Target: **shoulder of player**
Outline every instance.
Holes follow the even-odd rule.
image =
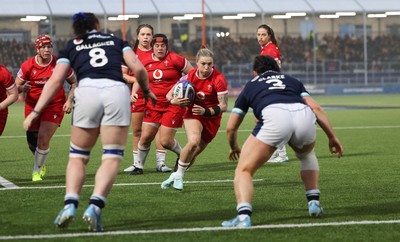
[[[167,56],[166,58],[175,59],[186,59],[185,57],[175,52],[172,52],[168,51]]]
[[[145,55],[140,58],[137,58],[143,63],[141,64],[145,65],[155,62],[154,58],[153,60],[153,55],[151,54],[147,55]]]
[[[196,73],[198,69],[197,65],[196,67],[195,67],[188,72],[187,74],[188,78],[192,78],[192,77],[196,76]]]
[[[166,57],[163,61],[167,60],[168,61],[174,66],[176,67],[174,68],[183,69],[185,67],[186,63],[186,58],[183,56],[174,52],[168,52],[167,56]]]
[[[4,76],[2,75],[8,75],[6,74],[10,72],[8,70],[5,66],[1,65],[0,65],[0,77]],[[3,78],[0,78],[0,82],[2,79]]]
[[[67,46],[69,47],[79,45],[89,45],[98,42],[114,41],[116,43],[123,43],[124,41],[116,36],[109,34],[101,32],[93,32],[86,35],[86,36],[81,39],[77,39],[75,38],[68,41]]]
[[[214,65],[213,70],[212,76],[225,79],[225,77],[223,73],[221,72],[220,72]]]
[[[35,64],[36,63],[35,58],[37,56],[32,56],[34,57],[31,57],[23,62],[20,67],[20,68],[25,70],[27,69],[31,69]]]
[[[145,51],[138,48],[136,51],[137,58],[140,60],[144,59],[149,56],[151,57],[152,52],[153,54],[152,50],[149,50]]]

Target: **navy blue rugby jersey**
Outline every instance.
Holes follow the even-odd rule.
[[[117,37],[107,34],[99,32],[90,32],[82,39],[73,39],[69,40],[65,49],[59,52],[57,63],[63,62],[71,65],[77,76],[78,81],[84,78],[107,78],[118,81],[125,82],[122,77],[121,64],[123,61],[123,51],[131,49],[128,43]]]
[[[241,114],[246,114],[251,106],[257,119],[262,120],[261,112],[263,108],[269,105],[279,103],[304,103],[302,96],[309,96],[309,94],[302,83],[297,79],[283,73],[271,71],[267,71],[249,81],[245,86],[235,103],[234,108],[232,111]]]

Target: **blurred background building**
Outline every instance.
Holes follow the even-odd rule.
[[[326,94],[371,93],[400,93],[400,0],[282,0],[278,1],[266,0],[86,0],[2,0],[2,10],[0,14],[0,63],[10,68],[14,74],[18,71],[20,64],[35,53],[33,42],[38,34],[47,33],[53,37],[55,44],[55,53],[65,45],[67,39],[71,38],[71,16],[79,11],[93,12],[99,17],[104,31],[112,33],[133,43],[136,37],[135,30],[140,23],[148,23],[154,27],[156,33],[161,32],[170,37],[170,49],[185,56],[194,63],[194,56],[204,41],[215,54],[215,65],[228,79],[232,94],[236,93],[251,76],[252,59],[261,51],[256,39],[256,29],[261,24],[268,24],[274,29],[282,55],[282,66],[284,71],[301,79],[313,93]]]

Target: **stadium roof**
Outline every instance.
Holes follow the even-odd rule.
[[[205,0],[205,10],[206,14],[221,15],[243,13],[255,13],[258,15],[276,14],[290,12],[323,13],[334,13],[340,11],[351,11],[373,13],[383,13],[387,11],[400,11],[400,0],[296,0],[282,0],[278,1],[268,0]],[[29,15],[62,16],[70,16],[77,12],[84,11],[102,15],[116,15],[121,14],[122,8],[122,0],[16,0],[1,0],[2,10],[0,13],[0,17],[17,17]],[[154,15],[181,15],[189,13],[201,13],[201,0],[125,0],[125,14]]]

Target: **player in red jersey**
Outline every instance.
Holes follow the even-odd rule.
[[[261,50],[260,55],[264,55],[271,56],[277,63],[280,68],[281,66],[281,56],[277,43],[273,29],[269,26],[265,24],[261,24],[257,29],[257,40],[261,47]],[[281,147],[283,148],[278,148],[275,152],[271,157],[268,162],[285,162],[289,161],[286,150],[285,146]]]
[[[7,68],[2,65],[0,65],[0,136],[1,136],[4,130],[6,123],[8,115],[8,106],[9,106],[15,102],[18,98],[18,90],[13,77],[12,75]]]
[[[167,93],[177,82],[182,77],[182,73],[187,74],[193,67],[186,58],[176,53],[168,51],[168,38],[163,34],[155,34],[152,39],[151,44],[153,51],[152,55],[147,55],[141,60],[149,75],[150,87],[152,91],[157,97],[158,101],[155,107],[151,105],[147,104],[142,127],[142,133],[138,145],[138,158],[143,166],[152,142],[159,131],[160,142],[163,147],[172,151],[178,155],[181,153],[181,147],[178,141],[175,139],[176,129],[182,127],[184,108],[170,104],[166,97]]]
[[[133,157],[133,164],[125,169],[123,170],[126,172],[130,172],[131,175],[138,175],[143,174],[143,166],[138,158],[138,144],[142,131],[142,125],[146,104],[141,89],[131,71],[126,68],[123,68],[124,77],[127,81],[127,82],[132,84],[132,95],[133,101],[131,107],[132,142],[133,150],[132,149]],[[139,60],[141,60],[147,55],[151,55],[153,52],[150,44],[153,36],[153,27],[148,24],[140,24],[136,30],[137,35],[137,39],[133,48]],[[156,163],[157,161],[156,171],[161,172],[169,172],[172,170],[165,165],[166,151],[159,141],[159,135],[156,135]]]
[[[268,55],[274,58],[280,67],[281,65],[281,56],[275,36],[273,29],[269,26],[265,24],[261,24],[257,29],[257,40],[261,47],[261,50],[260,55]]]
[[[30,127],[26,133],[29,148],[35,156],[34,161],[34,166],[32,176],[32,181],[41,181],[46,172],[45,163],[48,156],[50,143],[51,138],[61,123],[65,112],[70,113],[72,109],[73,94],[77,82],[73,71],[71,68],[68,74],[67,81],[72,86],[66,101],[64,88],[61,88],[54,97],[49,105],[41,112],[40,116]],[[41,35],[37,37],[35,44],[37,55],[29,59],[22,64],[16,78],[17,85],[20,92],[26,92],[25,105],[25,118],[32,112],[42,92],[44,86],[52,74],[56,63],[57,57],[53,55],[53,45],[51,37],[47,35]]]
[[[188,142],[183,148],[179,158],[177,171],[171,174],[169,178],[161,184],[161,188],[165,189],[171,186],[178,190],[183,190],[183,176],[188,167],[192,165],[196,157],[203,151],[216,135],[220,126],[222,115],[227,109],[228,92],[226,79],[218,70],[214,68],[213,61],[213,53],[208,49],[203,48],[199,50],[196,56],[196,60],[197,68],[190,71],[186,77],[194,86],[196,94],[194,104],[187,109],[184,115],[184,125],[186,132]],[[173,98],[170,91],[168,95],[172,104],[184,107],[190,103],[187,98]]]

